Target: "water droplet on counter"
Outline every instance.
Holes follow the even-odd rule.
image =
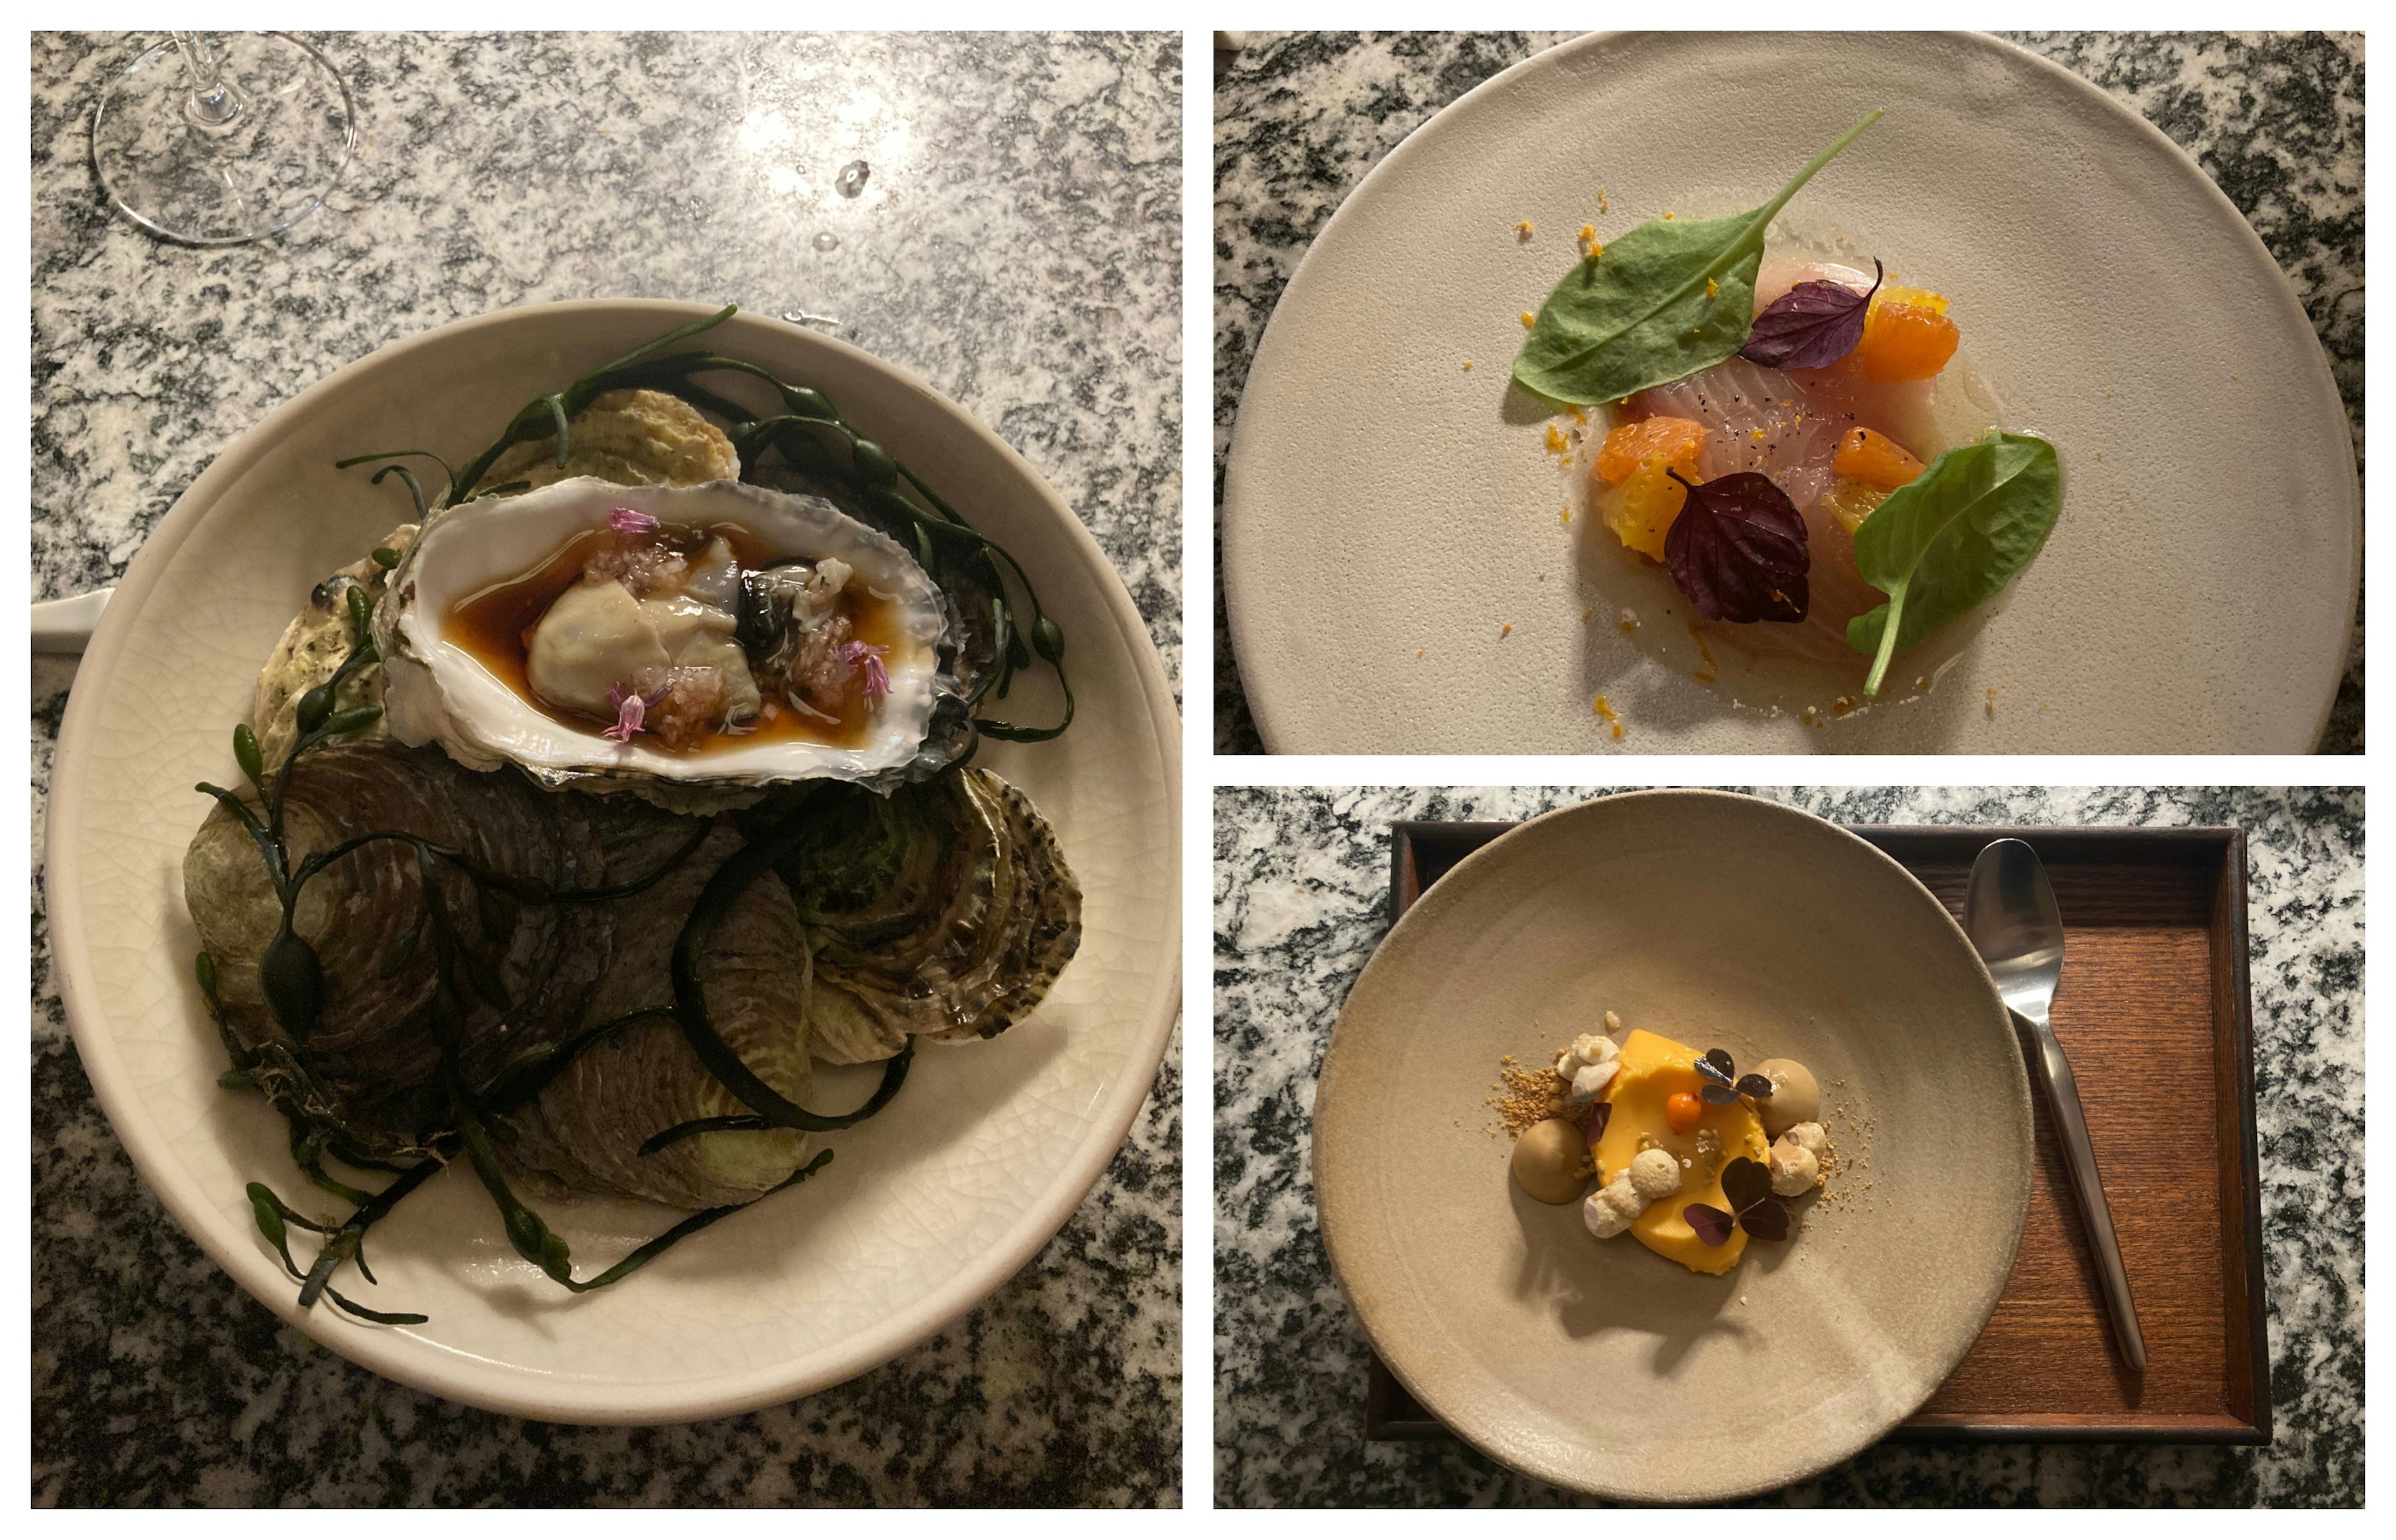
[[[845,164],[838,172],[835,186],[842,197],[853,199],[860,195],[866,185],[870,173],[869,164],[861,159]]]
[[[830,232],[818,232],[812,242],[818,251],[829,252],[837,248],[840,244],[840,237]]]

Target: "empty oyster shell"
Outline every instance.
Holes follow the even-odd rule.
[[[437,742],[459,763],[480,770],[513,763],[544,785],[606,790],[645,786],[730,790],[820,778],[889,787],[915,771],[937,718],[958,717],[948,603],[906,549],[821,499],[724,481],[688,487],[629,487],[582,476],[513,498],[474,499],[433,515],[392,574],[374,622],[391,734],[404,745]],[[723,688],[703,695],[721,716],[716,727],[689,741],[642,729],[619,741],[584,697],[595,664],[578,651],[576,692],[547,699],[535,688],[542,657],[568,652],[547,646],[549,615],[579,595],[559,631],[632,605],[578,555],[606,550],[612,515],[627,509],[701,541],[685,583],[659,604],[681,629],[646,669],[623,663],[623,695],[674,688],[694,657],[718,660]],[[802,649],[769,627],[811,622],[821,607],[784,605],[764,633],[739,623],[751,601],[740,578],[781,567],[833,575],[861,636],[872,635],[873,685],[851,693],[847,715],[824,712],[822,693],[786,687],[782,668]],[[536,605],[540,625],[494,639],[472,608],[505,590]],[[755,657],[735,640],[742,631],[764,646]],[[732,546],[739,547],[739,572],[726,570]],[[615,603],[581,604],[595,591]],[[658,626],[642,644],[655,652]]]

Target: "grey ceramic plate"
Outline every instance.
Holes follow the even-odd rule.
[[[1313,1167],[1322,1228],[1334,1268],[1373,1347],[1416,1398],[1477,1449],[1534,1477],[1630,1502],[1710,1502],[1776,1488],[1848,1458],[1910,1414],[1948,1377],[1982,1329],[2010,1273],[2028,1205],[2033,1128],[2027,1077],[2003,1006],[1960,928],[1912,876],[1864,842],[1804,813],[1729,793],[1671,790],[1613,796],[1538,817],[1473,854],[1431,887],[1384,941],[1350,996],[1326,1055],[1315,1106]],[[1840,1167],[1786,1244],[1753,1243],[1719,1279],[1695,1274],[1625,1238],[1592,1240],[1576,1205],[1536,1203],[1509,1180],[1510,1144],[1485,1103],[1503,1055],[1532,1063],[1611,1011],[1624,1023],[1751,1062],[1794,1056],[1817,1073]]]
[[[2360,568],[2361,502],[2343,407],[2308,319],[2267,249],[2203,171],[2154,127],[2077,76],[1995,40],[1957,34],[1689,33],[1582,38],[1511,69],[1449,106],[1376,166],[1324,227],[1279,301],[1247,378],[1227,464],[1222,516],[1225,604],[1245,684],[1264,742],[1275,752],[2309,751],[2344,670]],[[1560,525],[1567,478],[1542,449],[1549,414],[1507,383],[1523,326],[1573,260],[1585,221],[1608,239],[1662,212],[1726,213],[1759,206],[1817,150],[1874,106],[1887,114],[1801,192],[1784,218],[1864,243],[1904,276],[1946,293],[2005,425],[2048,435],[2066,466],[2064,511],[2045,550],[1927,697],[1843,717],[1835,684],[1777,716],[1732,709],[1687,666],[1657,661],[1660,625],[1627,638],[1615,625],[1626,603],[1654,623],[1656,607],[1600,562],[1587,518]],[[1601,693],[1623,720],[1620,739],[1591,707]]]

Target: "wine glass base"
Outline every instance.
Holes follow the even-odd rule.
[[[228,125],[209,127],[193,113],[192,73],[172,41],[145,50],[113,83],[93,116],[91,145],[94,167],[102,188],[117,209],[157,236],[195,245],[228,245],[256,240],[287,228],[318,206],[340,177],[356,141],[356,112],[346,84],[327,60],[298,40],[277,33],[227,33],[215,43],[226,80],[245,103]]]

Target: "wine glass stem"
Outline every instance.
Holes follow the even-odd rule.
[[[222,130],[232,126],[246,109],[246,103],[230,81],[222,80],[220,60],[201,33],[173,32],[173,37],[190,73],[193,92],[185,110],[192,122],[204,128]]]

